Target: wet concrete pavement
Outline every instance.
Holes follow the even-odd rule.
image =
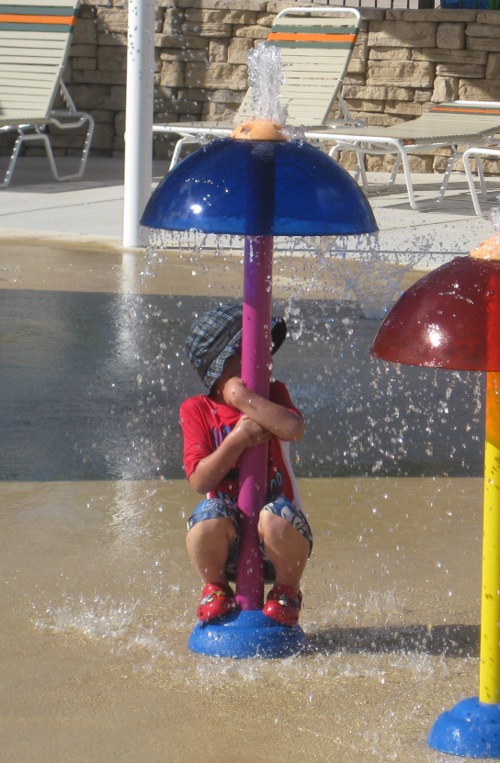
[[[334,305],[343,296],[326,285],[318,293],[298,292],[304,262],[288,272],[279,266],[276,296],[286,314],[292,334],[275,360],[309,421],[307,440],[295,458],[304,500],[316,533],[315,551],[305,577],[303,625],[312,651],[279,664],[208,660],[187,652],[199,582],[183,550],[184,521],[196,498],[178,472],[179,444],[175,411],[179,398],[198,387],[181,351],[188,320],[209,300],[241,296],[241,264],[238,257],[212,260],[174,254],[153,268],[144,250],[123,251],[121,244],[123,190],[120,161],[93,160],[82,182],[57,184],[50,182],[43,160],[23,162],[12,188],[0,192],[0,367],[2,394],[0,405],[0,547],[2,594],[0,715],[3,719],[3,756],[14,761],[101,763],[124,761],[232,761],[301,763],[308,758],[346,763],[445,763],[451,759],[427,748],[426,736],[438,713],[477,691],[482,483],[480,477],[482,450],[481,382],[476,378],[411,370],[394,373],[368,361],[368,348],[378,322],[362,318],[353,303]],[[458,179],[439,210],[412,212],[401,190],[371,198],[387,249],[420,251],[419,268],[465,252],[492,231],[488,221],[474,217],[465,184]],[[416,178],[421,194],[430,198],[439,187],[435,178]]]

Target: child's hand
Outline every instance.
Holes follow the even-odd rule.
[[[242,416],[237,423],[233,431],[236,432],[243,432],[248,439],[248,447],[256,445],[269,440],[271,436],[270,432],[246,416]]]

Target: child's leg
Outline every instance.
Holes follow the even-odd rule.
[[[232,521],[227,518],[210,518],[196,523],[188,532],[186,539],[187,550],[190,557],[204,583],[219,583],[223,585],[227,585],[226,565],[230,552],[237,538],[237,531]]]
[[[300,583],[310,552],[310,542],[302,535],[284,518],[263,509],[259,518],[258,531],[262,541],[266,555],[273,566],[276,574],[276,585],[282,584],[296,589],[300,589]]]
[[[300,580],[312,548],[312,534],[310,526],[302,512],[291,501],[281,496],[265,506],[260,513],[258,528],[265,555],[273,565],[275,572],[275,583],[268,595],[262,613],[283,625],[292,626],[298,622],[302,600],[300,589]]]
[[[237,510],[219,498],[207,498],[197,505],[188,521],[188,531],[186,539],[186,544],[189,555],[204,583],[216,583],[227,584],[226,564],[231,551],[239,536],[238,514]]]
[[[188,521],[188,531],[186,539],[187,550],[204,583],[201,594],[201,599],[197,609],[198,619],[204,622],[224,616],[232,612],[236,605],[233,591],[228,584],[226,567],[231,551],[237,541],[239,532],[236,511],[219,499],[207,499],[199,504]]]

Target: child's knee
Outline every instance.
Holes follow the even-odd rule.
[[[279,496],[278,498],[264,506],[259,515],[259,523],[258,528],[259,534],[263,539],[273,537],[280,539],[291,537],[296,533],[306,540],[309,546],[309,555],[312,550],[313,540],[311,528],[304,514],[288,499],[283,496]]]
[[[198,521],[190,527],[187,534],[187,538],[191,539],[195,537],[199,539],[206,538],[210,536],[218,536],[225,535],[231,543],[234,543],[238,534],[237,529],[231,519],[224,517],[208,517]]]
[[[286,542],[287,538],[291,538],[297,534],[300,535],[296,528],[285,518],[263,510],[259,515],[258,531],[259,535],[265,544],[272,543],[281,543]]]
[[[289,526],[291,529],[291,524],[285,519],[278,515],[272,513],[264,508],[259,514],[258,529],[260,535],[263,536],[278,532],[282,534]]]

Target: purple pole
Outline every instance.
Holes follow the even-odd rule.
[[[245,239],[242,344],[242,378],[247,387],[264,397],[269,398],[271,367],[271,322],[273,238],[269,236],[259,236]],[[262,558],[259,547],[257,529],[259,514],[266,500],[267,488],[267,465],[268,443],[263,443],[246,450],[241,458],[239,504],[242,515],[242,532],[236,577],[237,601],[242,610],[262,609],[264,582]]]

